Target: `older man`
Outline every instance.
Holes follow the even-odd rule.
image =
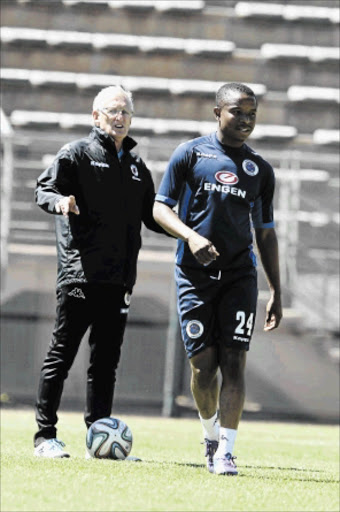
[[[36,202],[44,211],[55,215],[58,259],[56,321],[49,347],[41,372],[36,407],[36,417],[38,429],[34,437],[34,455],[48,458],[69,457],[56,435],[57,412],[66,378],[78,351],[81,340],[89,327],[90,361],[87,374],[87,395],[85,421],[88,428],[96,419],[110,416],[114,392],[115,380],[133,287],[135,283],[137,258],[141,244],[141,222],[154,231],[164,232],[153,219],[154,185],[149,171],[142,160],[132,150],[137,144],[128,134],[133,114],[133,101],[131,93],[120,86],[110,86],[100,91],[94,100],[92,114],[94,127],[88,137],[67,144],[60,150],[51,166],[40,175],[36,189]]]

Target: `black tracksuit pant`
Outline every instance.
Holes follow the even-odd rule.
[[[116,375],[116,371],[119,361],[129,305],[129,294],[124,287],[106,284],[99,284],[84,283],[67,285],[57,290],[57,309],[55,326],[49,348],[41,370],[36,407],[36,418],[38,425],[38,430],[33,438],[35,447],[44,440],[56,437],[57,411],[59,407],[65,380],[73,363],[83,337],[89,327],[90,361],[87,374],[87,391],[85,415],[85,422],[88,428],[97,419],[110,416],[113,398]]]

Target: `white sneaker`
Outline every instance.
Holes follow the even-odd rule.
[[[224,475],[234,475],[236,476],[238,474],[237,467],[234,461],[237,458],[228,453],[223,457],[218,457],[214,456],[214,472],[215,474]]]
[[[39,444],[34,450],[34,456],[40,457],[53,458],[59,458],[70,457],[70,454],[64,451],[65,444],[61,441],[55,438],[49,439]]]

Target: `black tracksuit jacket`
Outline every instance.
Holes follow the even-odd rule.
[[[141,221],[152,231],[164,233],[162,229],[154,220],[152,214],[155,192],[151,175],[141,158],[130,150],[137,144],[129,135],[123,142],[124,155],[119,161],[114,141],[103,131],[95,126],[87,137],[65,145],[58,153],[52,165],[43,172],[38,179],[35,194],[37,204],[48,213],[55,214],[58,264],[57,289],[66,284],[93,282],[122,285],[131,291],[136,280],[137,257],[141,246]],[[55,204],[64,196],[74,195],[81,215],[70,213],[68,219],[55,212]]]

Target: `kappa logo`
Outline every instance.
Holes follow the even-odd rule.
[[[239,180],[237,176],[233,173],[228,171],[220,171],[215,174],[215,179],[220,183],[224,185],[232,185],[237,184]]]
[[[250,176],[255,176],[258,174],[259,170],[259,168],[256,163],[250,160],[247,159],[242,162],[242,167],[245,173]]]
[[[196,320],[192,320],[190,321],[189,321],[186,327],[186,331],[188,336],[193,339],[199,338],[203,333],[204,331],[204,327],[202,323],[200,321]]]
[[[70,296],[74,296],[73,297],[82,299],[86,299],[86,298],[83,292],[80,288],[75,288],[67,294]]]
[[[212,159],[217,159],[217,156],[213,154],[204,153],[200,152],[197,151],[196,154],[198,157]]]
[[[102,167],[109,168],[109,164],[102,162],[91,161],[91,166]]]
[[[130,167],[132,174],[132,179],[139,181],[141,181],[141,179],[139,177],[138,169],[133,163]]]

